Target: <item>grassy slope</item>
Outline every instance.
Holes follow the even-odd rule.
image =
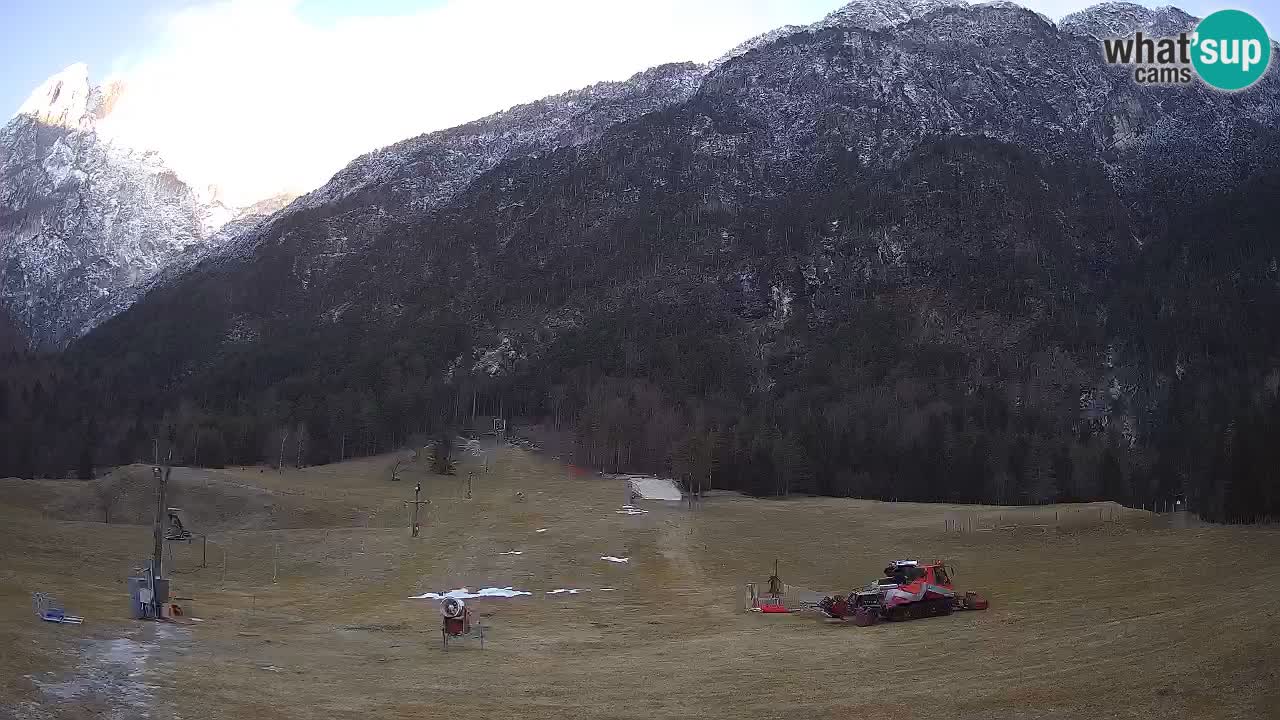
[[[887,711],[899,717],[1264,717],[1280,713],[1280,650],[1272,642],[1280,617],[1280,535],[1266,529],[1214,527],[1179,531],[1154,528],[1145,514],[1128,512],[1121,523],[1080,531],[1006,531],[947,536],[942,530],[948,507],[833,499],[755,500],[730,496],[710,498],[699,512],[652,503],[646,516],[617,515],[624,494],[616,483],[568,475],[560,464],[516,450],[501,450],[488,475],[476,475],[474,499],[462,499],[464,478],[479,465],[469,459],[454,479],[407,471],[405,483],[387,482],[385,457],[279,474],[249,469],[175,471],[175,485],[195,531],[210,531],[209,567],[199,569],[200,545],[179,546],[174,586],[205,622],[176,630],[161,644],[155,626],[127,621],[122,577],[149,549],[149,527],[97,523],[83,486],[61,482],[1,482],[0,643],[11,649],[0,660],[0,715],[74,717],[105,711],[128,716],[128,700],[149,693],[159,701],[155,717],[492,717],[516,712],[522,717],[848,717],[852,712]],[[946,558],[959,568],[958,583],[990,593],[991,611],[865,629],[825,625],[811,616],[771,617],[741,613],[742,583],[765,580],[776,556],[786,582],[822,590],[844,590],[873,576],[888,558]],[[491,627],[486,648],[440,649],[436,603],[405,599],[410,593],[507,584],[536,592],[531,598],[473,601]],[[77,628],[39,624],[27,610],[32,589],[55,590],[90,623]],[[402,504],[419,478],[432,501],[423,539],[408,539]],[[149,650],[145,673],[132,678],[101,647],[121,637]],[[57,699],[34,683],[71,681],[80,695]],[[540,592],[561,587],[617,590],[554,598]],[[624,567],[600,561],[600,555],[630,556]],[[277,546],[279,579],[270,582]]]

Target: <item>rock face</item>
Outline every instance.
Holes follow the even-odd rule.
[[[121,87],[91,88],[84,64],[77,64],[48,79],[0,131],[0,300],[19,326],[29,347],[56,350],[93,327],[104,315],[104,308],[122,308],[121,294],[147,281],[177,257],[207,247],[214,232],[239,213],[199,194],[177,177],[155,153],[119,146],[97,133],[98,122],[108,116]]]
[[[1124,2],[1107,2],[1064,16],[1058,25],[1063,31],[1088,35],[1101,39],[1128,36],[1138,31],[1154,37],[1172,36],[1193,29],[1198,19],[1175,7],[1166,6],[1155,8],[1148,8],[1137,4]]]

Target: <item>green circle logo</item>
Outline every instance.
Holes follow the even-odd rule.
[[[1242,90],[1254,84],[1266,72],[1271,56],[1271,40],[1262,23],[1246,12],[1232,9],[1217,11],[1204,18],[1197,26],[1192,62],[1200,77],[1213,88],[1229,91]]]

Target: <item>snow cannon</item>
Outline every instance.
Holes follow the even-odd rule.
[[[444,636],[460,637],[470,632],[470,612],[463,600],[458,598],[449,597],[442,600],[440,611],[442,616],[442,632]]]
[[[442,618],[441,635],[444,649],[448,649],[450,639],[463,639],[468,636],[473,636],[479,639],[481,650],[484,645],[484,625],[479,623],[473,626],[471,611],[462,599],[453,597],[446,597],[441,602],[440,611]]]

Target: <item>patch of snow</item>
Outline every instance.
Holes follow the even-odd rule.
[[[475,592],[471,592],[466,588],[452,590],[442,594],[429,592],[410,597],[409,599],[443,599],[447,598],[464,599],[483,598],[487,597],[506,598],[533,594],[527,591],[515,590],[511,587],[499,588],[490,587],[481,589]]]
[[[603,560],[615,563],[628,563],[630,558],[623,558],[612,556],[601,556],[600,560]]]
[[[774,316],[780,320],[785,320],[789,317],[791,304],[794,298],[794,296],[790,289],[779,285],[775,285],[771,287],[771,296],[774,307]]]
[[[499,344],[492,348],[473,348],[473,355],[480,355],[479,359],[474,363],[472,369],[473,373],[484,373],[491,377],[502,374],[505,369],[509,369],[518,357],[511,338],[503,336]]]
[[[537,533],[542,533],[547,532],[548,529],[547,528],[544,528],[536,530]]]
[[[627,481],[636,495],[641,499],[654,500],[671,500],[678,501],[682,499],[682,494],[674,480],[645,475],[621,475],[617,477]]]
[[[498,554],[502,555],[523,555],[523,551],[514,550],[506,551]]]

